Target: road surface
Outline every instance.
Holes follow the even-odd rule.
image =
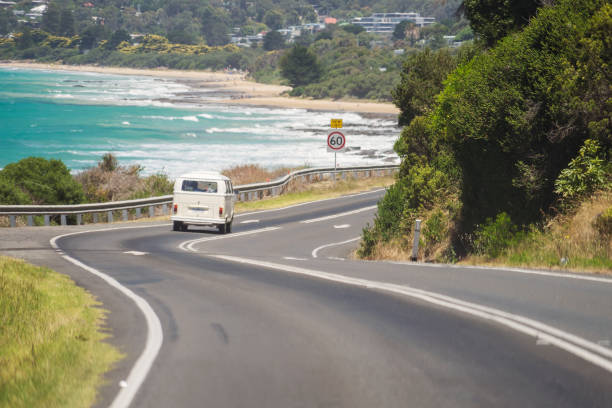
[[[116,344],[128,355],[109,375],[109,384],[103,389],[99,406],[109,406],[123,391],[123,402],[135,407],[523,407],[612,407],[612,279],[588,275],[350,260],[362,228],[373,219],[381,191],[244,215],[235,218],[232,235],[221,235],[211,229],[190,227],[189,232],[172,232],[169,224],[129,224],[54,239],[57,251],[50,266],[65,271],[97,295],[110,310],[109,320]],[[112,279],[146,304],[159,323],[159,334],[134,301],[90,272],[94,271]],[[142,385],[129,380],[140,360]],[[138,359],[149,346],[149,363]],[[36,263],[49,263],[49,253]],[[87,272],[73,263],[92,269]]]

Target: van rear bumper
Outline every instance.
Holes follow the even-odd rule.
[[[230,221],[225,218],[201,218],[191,217],[171,216],[171,221],[177,221],[182,222],[186,224],[210,226],[211,225],[222,225]]]

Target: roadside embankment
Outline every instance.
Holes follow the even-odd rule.
[[[46,268],[34,266],[12,258],[0,256],[0,407],[90,407],[95,401],[98,388],[102,385],[104,375],[121,356],[116,349],[103,340],[109,336],[102,329],[105,313],[91,294],[76,285],[66,276]]]

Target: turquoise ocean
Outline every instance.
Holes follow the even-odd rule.
[[[325,146],[331,118],[342,118],[349,151],[337,155],[340,166],[397,163],[397,157],[391,150],[400,132],[393,119],[369,118],[353,113],[315,112],[299,109],[273,109],[214,103],[221,96],[214,90],[191,89],[189,83],[160,78],[14,68],[0,68],[0,168],[29,156],[60,159],[74,172],[96,165],[102,155],[108,152],[115,154],[122,165],[141,164],[146,174],[164,172],[173,177],[192,170],[218,170],[241,164],[257,164],[271,168],[285,166],[333,166],[333,153],[328,153]]]

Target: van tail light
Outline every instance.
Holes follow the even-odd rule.
[[[177,214],[178,208],[178,204],[175,203],[173,207],[173,213],[176,214]]]
[[[223,214],[223,207],[219,207],[219,216],[222,216]]]

